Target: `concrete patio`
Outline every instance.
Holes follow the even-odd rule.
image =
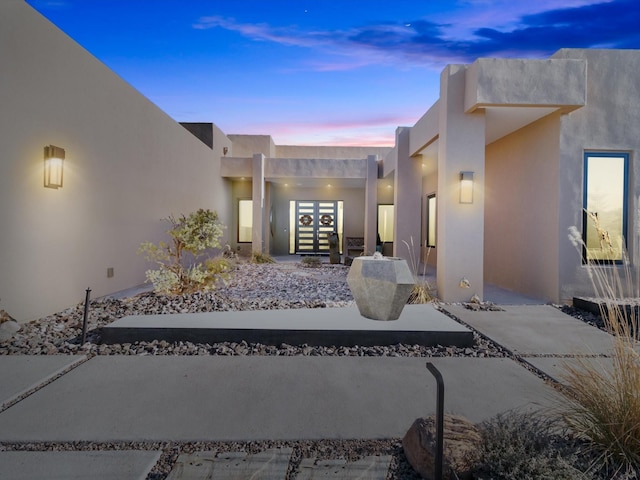
[[[506,306],[504,312],[474,312],[459,306],[446,306],[451,313],[520,356],[519,362],[509,358],[306,357],[214,356],[96,356],[87,360],[80,356],[0,356],[0,392],[3,409],[0,413],[0,443],[66,442],[227,441],[329,439],[378,439],[402,437],[415,418],[435,413],[436,382],[425,366],[430,361],[441,371],[446,387],[444,411],[465,416],[475,423],[509,410],[547,409],[561,400],[554,389],[520,362],[527,361],[556,379],[562,363],[574,354],[607,355],[611,337],[548,306]],[[134,466],[132,473],[118,473],[118,478],[144,478],[153,465],[153,451],[116,452],[107,457],[83,458],[91,452],[78,452],[77,475],[69,474],[64,478],[85,478],[82,465],[100,462],[102,472],[116,472],[125,462]],[[66,467],[69,458],[61,453],[26,452],[20,455],[0,451],[0,478],[40,478],[37,472],[20,477],[13,476],[29,455],[51,471]]]

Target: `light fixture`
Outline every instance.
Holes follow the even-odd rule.
[[[473,196],[474,172],[468,171],[460,171],[460,195],[459,202],[462,204],[473,204]]]
[[[63,165],[65,157],[65,149],[51,145],[44,147],[44,187],[56,189],[63,187]]]

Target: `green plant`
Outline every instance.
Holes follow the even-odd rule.
[[[270,255],[267,253],[260,252],[254,251],[252,254],[251,259],[251,263],[262,264],[266,264],[275,263],[275,259]]]
[[[156,245],[151,242],[143,242],[137,252],[144,254],[146,259],[155,263],[160,267],[156,270],[148,270],[146,274],[147,278],[154,286],[155,292],[163,294],[180,294],[200,290],[207,290],[215,287],[215,282],[220,276],[219,265],[208,266],[196,260],[201,257],[211,248],[220,248],[220,239],[225,228],[220,221],[216,212],[209,210],[200,209],[190,214],[176,218],[172,216],[166,219],[172,226],[167,232],[171,238],[170,242],[160,242]]]
[[[585,265],[597,297],[601,302],[601,314],[606,327],[613,337],[613,349],[610,366],[589,362],[585,359],[577,359],[574,365],[565,364],[562,379],[566,387],[563,391],[567,403],[561,407],[563,418],[570,427],[581,436],[589,440],[591,447],[604,469],[615,474],[633,475],[640,478],[640,354],[635,350],[639,324],[637,308],[626,308],[620,301],[631,296],[640,298],[638,290],[627,253],[623,251],[623,266],[619,268],[593,261]],[[574,226],[570,230],[570,239],[581,254],[584,246],[580,232]],[[608,249],[609,241],[601,243],[601,249]],[[606,239],[608,235],[600,235]]]
[[[431,247],[428,248],[422,274],[422,277],[418,273],[420,266],[420,253],[416,254],[416,249],[414,243],[413,237],[410,237],[410,243],[404,240],[403,241],[409,252],[409,262],[411,270],[413,274],[415,284],[407,303],[412,304],[421,304],[433,302],[434,298],[431,293],[432,289],[429,283],[424,279],[426,271],[426,264],[430,253]]]
[[[204,263],[205,269],[210,278],[211,283],[220,280],[221,280],[226,282],[230,277],[232,271],[236,263],[235,259],[230,259],[223,256],[217,256],[212,258],[206,259]]]
[[[303,267],[316,268],[321,266],[321,259],[318,257],[314,256],[312,257],[308,256],[301,259],[301,263]]]
[[[474,469],[475,478],[483,480],[519,480],[523,479],[548,480],[581,480],[589,478],[577,467],[580,461],[577,445],[558,432],[556,421],[531,413],[521,413],[512,411],[497,416],[482,423],[478,426],[481,438],[476,457],[478,459]]]

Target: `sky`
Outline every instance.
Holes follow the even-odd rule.
[[[640,48],[640,0],[632,0],[248,0],[26,0],[31,5],[178,122],[213,122],[227,134],[270,134],[278,145],[344,145],[393,146],[397,126],[412,126],[439,97],[439,80],[442,69],[450,63],[471,63],[478,57],[546,58],[561,48]]]

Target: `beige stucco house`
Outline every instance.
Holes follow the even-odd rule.
[[[583,264],[586,258],[603,258],[617,269],[624,243],[631,252],[638,223],[640,124],[640,50],[561,50],[546,60],[481,59],[469,65],[448,65],[441,74],[440,98],[415,125],[397,128],[394,148],[277,146],[269,135],[226,135],[214,123],[178,124],[22,0],[4,0],[0,5],[0,245],[0,307],[24,321],[63,309],[82,300],[88,286],[97,297],[142,284],[148,264],[135,252],[142,241],[162,239],[165,217],[204,208],[216,209],[227,228],[225,241],[234,249],[263,251],[275,255],[327,253],[327,233],[339,232],[343,254],[349,253],[346,238],[363,238],[365,254],[377,250],[407,258],[412,240],[415,252],[436,268],[438,295],[446,301],[468,300],[474,293],[482,297],[485,282],[559,303],[589,289]],[[571,225],[585,232],[588,248],[580,255],[567,238]],[[45,162],[45,153],[65,159]],[[595,218],[601,231],[591,226]]]

